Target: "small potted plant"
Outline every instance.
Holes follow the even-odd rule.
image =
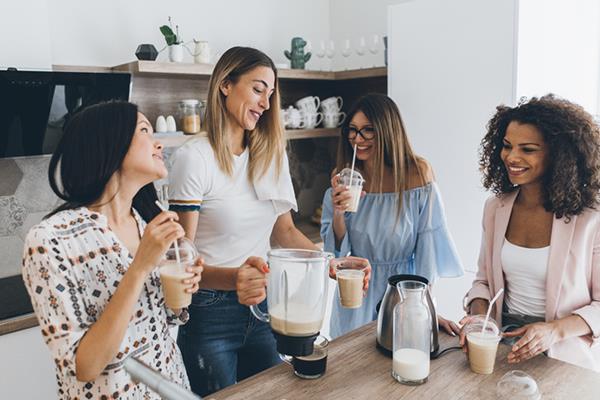
[[[164,35],[169,51],[169,60],[172,62],[183,62],[183,42],[179,34],[179,29],[177,24],[175,27],[175,32],[173,32],[171,18],[169,15],[168,19],[169,25],[164,25],[160,27],[160,32]]]

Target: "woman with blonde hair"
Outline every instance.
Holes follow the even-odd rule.
[[[441,195],[433,179],[433,172],[427,161],[414,153],[408,140],[398,108],[388,96],[380,94],[370,94],[359,99],[349,112],[348,117],[342,127],[342,137],[339,142],[336,172],[350,166],[356,145],[356,158],[355,165],[366,181],[363,188],[366,192],[361,199],[356,212],[347,212],[351,196],[348,187],[339,184],[339,175],[333,175],[331,188],[324,195],[321,230],[325,251],[333,251],[337,255],[352,255],[369,259],[372,269],[368,292],[361,307],[356,309],[343,308],[338,302],[334,302],[331,324],[331,336],[336,337],[376,319],[376,306],[384,295],[389,277],[398,274],[412,274],[424,277],[432,284],[438,276],[455,277],[462,275],[462,266],[446,224]],[[450,333],[458,333],[460,329],[454,324],[439,317],[440,325]]]
[[[203,127],[208,135],[192,139],[174,153],[170,187],[170,207],[177,212],[188,238],[194,240],[206,264],[203,275],[202,288],[192,299],[189,324],[179,331],[178,340],[193,390],[203,396],[264,370],[280,361],[270,327],[254,318],[246,305],[258,304],[266,312],[265,291],[267,268],[239,267],[251,255],[266,259],[271,234],[280,246],[307,249],[317,249],[294,225],[289,211],[297,208],[288,165],[280,116],[280,102],[276,69],[271,59],[259,50],[245,47],[233,47],[224,53],[217,63],[209,84],[207,112]]]

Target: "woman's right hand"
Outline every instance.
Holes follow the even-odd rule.
[[[143,269],[144,273],[150,273],[158,264],[172,243],[185,235],[183,228],[177,223],[178,217],[175,212],[167,211],[163,211],[154,218],[151,222],[147,224],[142,237],[134,260],[134,264]]]
[[[350,192],[347,187],[339,184],[340,177],[338,173],[332,177],[331,181],[332,193],[332,204],[335,212],[339,213],[343,213],[348,207],[350,203],[352,196]]]
[[[459,345],[461,346],[464,353],[467,353],[468,350],[466,340],[466,334],[465,329],[466,325],[471,321],[472,316],[468,315],[464,317],[459,321],[460,330],[459,337]]]
[[[259,304],[266,298],[266,290],[267,280],[266,275],[269,271],[268,265],[266,263],[261,257],[249,257],[243,265],[238,270],[236,282],[236,289],[239,303],[248,306]]]

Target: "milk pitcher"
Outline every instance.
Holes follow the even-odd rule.
[[[429,374],[430,364],[431,331],[432,327],[430,311],[426,301],[427,286],[424,282],[407,280],[398,282],[396,286],[401,300],[394,309],[393,330],[393,361],[392,376],[401,383],[409,385],[418,385],[426,382]]]
[[[197,63],[207,64],[210,63],[210,49],[208,41],[199,41],[194,38],[194,44],[195,44],[193,56],[194,56],[194,62]]]

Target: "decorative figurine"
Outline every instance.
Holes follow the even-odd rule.
[[[285,50],[284,54],[291,62],[291,69],[305,69],[305,63],[309,61],[311,56],[311,52],[304,53],[304,48],[307,43],[305,40],[300,37],[294,37],[291,42],[291,52]]]
[[[147,60],[152,61],[156,60],[157,56],[158,56],[158,52],[154,45],[150,44],[140,44],[136,50],[135,54],[138,59],[141,60]]]

